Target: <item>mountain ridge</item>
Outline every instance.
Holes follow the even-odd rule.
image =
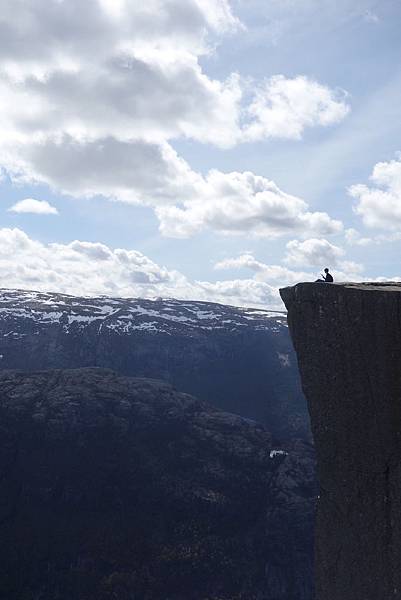
[[[20,290],[0,289],[0,369],[17,369],[36,370],[54,368],[105,367],[128,376],[154,378],[168,381],[179,390],[193,394],[220,408],[263,423],[281,439],[309,436],[309,421],[299,382],[295,356],[289,336],[285,314],[204,302],[173,300],[94,297],[86,298],[67,295]]]
[[[190,332],[196,328],[205,329],[231,327],[241,327],[249,325],[259,328],[270,328],[276,326],[286,326],[285,311],[264,310],[253,308],[245,308],[211,302],[182,300],[171,298],[123,298],[107,296],[80,297],[64,294],[0,288],[0,311],[4,314],[14,315],[18,314],[37,323],[61,322],[65,328],[75,323],[83,327],[95,322],[126,333],[132,330],[151,330],[163,333],[169,333],[168,329],[161,327],[167,324],[173,329],[179,324]],[[266,319],[275,319],[274,323]],[[43,310],[47,305],[48,311]]]

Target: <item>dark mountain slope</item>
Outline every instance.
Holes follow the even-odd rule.
[[[313,509],[316,492],[311,474],[313,457],[309,445],[294,442],[283,451],[264,428],[216,409],[159,381],[121,377],[108,370],[81,369],[32,373],[4,372],[0,375],[0,598],[7,600],[312,600],[311,554]]]
[[[125,375],[163,379],[173,384],[177,389],[194,394],[218,407],[263,422],[279,439],[309,436],[309,422],[305,402],[301,392],[295,358],[288,332],[285,314],[233,307],[209,303],[168,300],[93,298],[88,299],[55,294],[6,290],[0,290],[0,366],[4,369],[20,368],[30,370],[54,368],[101,367],[111,368]]]

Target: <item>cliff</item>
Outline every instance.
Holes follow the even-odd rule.
[[[320,484],[316,532],[316,587],[318,600],[385,600],[401,598],[401,309],[401,284],[324,284],[302,283],[294,287],[282,289],[281,295],[288,310],[288,321],[298,360],[304,392],[308,401],[317,455]]]
[[[0,598],[10,600],[133,600],[312,600],[312,538],[314,503],[317,492],[313,476],[313,449],[300,441],[281,447],[266,429],[243,418],[217,410],[205,402],[175,391],[171,386],[160,381],[123,377],[104,369],[76,369],[29,373],[5,371],[0,374]]]

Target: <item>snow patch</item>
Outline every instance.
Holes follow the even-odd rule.
[[[283,450],[271,450],[270,453],[270,458],[274,458],[278,456],[288,456],[288,452],[287,452]]]
[[[283,367],[287,368],[291,367],[291,362],[289,354],[286,354],[277,352],[277,355],[278,359]]]

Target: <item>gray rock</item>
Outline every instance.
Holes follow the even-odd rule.
[[[304,283],[280,291],[288,310],[288,320],[299,363],[304,391],[308,401],[317,454],[320,485],[316,538],[316,584],[318,600],[386,600],[401,598],[401,308],[401,284],[316,284]]]

